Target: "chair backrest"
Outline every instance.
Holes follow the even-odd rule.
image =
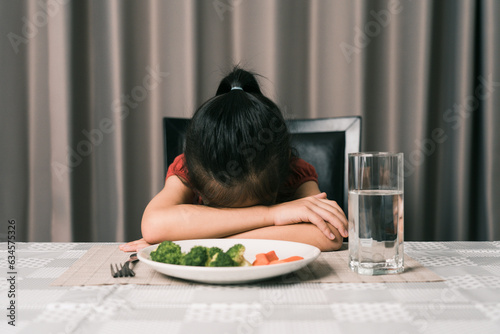
[[[168,166],[172,163],[174,159],[184,151],[185,137],[186,132],[190,119],[181,118],[163,117],[164,153],[164,176],[166,177]]]
[[[329,199],[335,200],[342,208],[347,216],[348,176],[348,153],[360,152],[361,138],[361,116],[351,116],[349,117],[341,117],[317,119],[294,119],[288,120],[288,124],[291,135],[292,146],[297,150],[300,157],[314,166],[318,174],[319,190],[326,192]]]
[[[292,145],[296,150],[300,157],[314,166],[319,176],[319,186],[321,191],[325,191],[330,199],[337,201],[347,215],[347,191],[348,153],[359,152],[361,140],[361,116],[352,116],[350,117],[342,117],[318,119],[292,119],[287,121],[291,135]],[[184,149],[185,135],[190,119],[165,117],[163,121],[164,131],[164,156],[165,176],[169,166],[178,155],[182,153]]]

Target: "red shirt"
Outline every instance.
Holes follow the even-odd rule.
[[[304,183],[308,181],[313,181],[318,183],[318,176],[313,166],[302,159],[298,158],[293,158],[291,162],[290,175],[278,191],[278,198],[284,198],[289,197],[294,194],[297,189]],[[174,174],[179,177],[189,184],[188,172],[186,167],[184,153],[175,158],[172,164],[168,168],[166,179]],[[200,196],[196,202],[202,204],[201,198]]]

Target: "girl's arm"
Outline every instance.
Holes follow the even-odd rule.
[[[267,227],[245,232],[230,236],[227,238],[248,239],[265,239],[291,241],[309,244],[319,248],[322,251],[332,251],[340,249],[344,240],[336,228],[330,225],[329,227],[336,238],[332,240],[328,238],[315,226],[309,223],[301,223],[292,225]]]
[[[328,222],[347,235],[347,222],[343,213],[335,202],[327,200],[323,193],[268,207],[261,205],[243,208],[217,208],[191,204],[193,199],[193,193],[176,175],[167,179],[164,189],[149,203],[143,216],[141,228],[144,239],[149,243],[156,243],[165,240],[177,240],[203,238],[220,238],[264,227],[288,225],[304,222],[311,222],[329,238],[334,238],[326,222]],[[303,184],[304,194],[306,196],[306,184]]]
[[[245,208],[215,208],[199,205],[191,205],[194,193],[184,185],[178,177],[172,176],[167,179],[164,189],[149,203],[144,213],[141,227],[143,239],[123,245],[121,249],[126,251],[138,249],[149,244],[154,244],[166,240],[175,240],[205,238],[216,238],[234,236],[244,232],[258,231],[262,229],[263,234],[258,234],[254,238],[260,237],[265,238],[267,233],[271,233],[267,239],[273,238],[275,231],[268,228],[275,226],[285,227],[286,225],[310,222],[314,224],[301,224],[296,226],[305,225],[313,231],[323,233],[325,239],[336,239],[337,244],[341,239],[337,230],[341,231],[343,235],[347,236],[345,216],[335,202],[327,200],[324,193],[269,207],[263,206],[257,206]],[[298,194],[307,195],[310,191],[310,187],[305,184],[299,189]],[[286,233],[292,240],[295,230],[287,228]],[[302,227],[298,227],[296,233],[305,233]],[[307,235],[308,240],[312,237],[316,239],[313,235]]]
[[[176,240],[206,238],[218,238],[262,227],[267,226],[266,215],[267,211],[266,207],[252,208],[252,215],[246,214],[250,209],[221,209],[192,204],[195,195],[192,190],[188,187],[176,176],[172,176],[166,179],[164,188],[153,198],[147,206],[142,217],[141,230],[143,238],[119,246],[122,251],[137,251],[152,244],[159,243],[166,240]]]
[[[329,251],[338,250],[342,245],[343,239],[338,229],[328,223],[328,228],[336,237],[332,240],[324,235],[315,225],[308,223],[301,223],[301,224],[267,227],[236,234],[229,237],[230,238],[266,239],[292,241],[305,243],[316,246],[322,251]],[[299,187],[294,197],[297,199],[320,194],[320,190],[315,182],[309,181]],[[340,207],[336,205],[339,218],[342,222],[347,230],[347,220],[343,212]]]
[[[206,238],[219,238],[245,231],[272,225],[268,213],[268,209],[263,206],[248,208],[217,208],[200,205],[193,205],[194,193],[176,176],[171,176],[166,180],[165,187],[151,201],[146,208],[142,220],[141,228],[143,237],[148,243],[152,244],[167,240],[176,240]]]

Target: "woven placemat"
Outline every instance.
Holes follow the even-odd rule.
[[[130,255],[121,251],[114,245],[95,245],[89,250],[58,278],[52,282],[51,286],[75,286],[98,285],[127,284],[152,285],[167,285],[194,284],[191,282],[174,278],[157,272],[144,263],[138,261],[133,268],[136,273],[135,277],[112,278],[110,268],[110,263],[124,263]],[[351,271],[348,267],[348,252],[346,248],[335,252],[324,252],[314,261],[307,266],[292,273],[264,281],[263,282],[276,284],[281,283],[285,284],[296,283],[361,283],[408,282],[429,282],[444,281],[444,279],[405,254],[405,270],[402,274],[372,276],[360,275]]]

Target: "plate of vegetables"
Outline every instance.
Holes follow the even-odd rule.
[[[304,267],[316,259],[321,253],[317,247],[302,243],[276,240],[248,239],[194,239],[196,240],[166,241],[143,249],[138,252],[138,259],[160,273],[174,277],[192,281],[214,284],[239,284],[257,281],[287,274]]]

